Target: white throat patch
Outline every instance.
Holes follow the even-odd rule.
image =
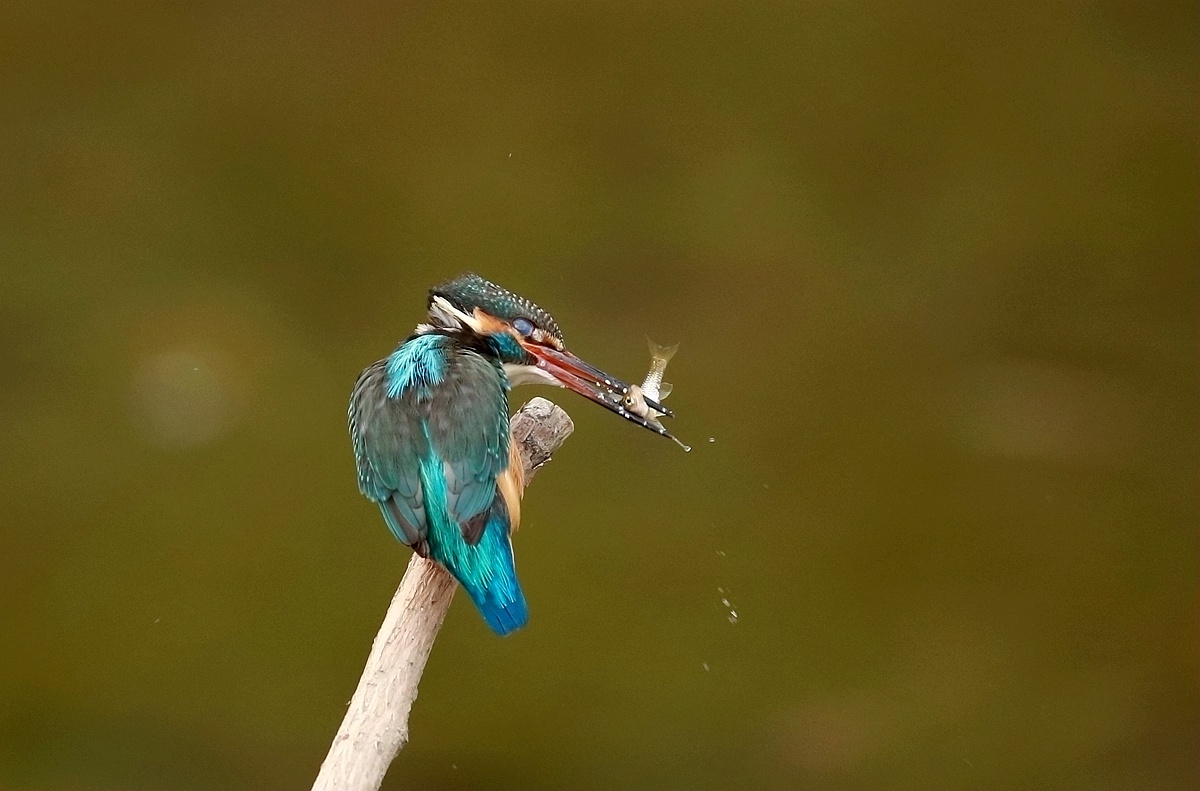
[[[557,386],[563,386],[544,370],[535,366],[510,363],[504,363],[504,370],[511,386],[530,384],[541,384]]]

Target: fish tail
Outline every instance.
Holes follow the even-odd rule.
[[[660,362],[664,365],[673,357],[677,350],[679,345],[678,343],[668,346],[661,346],[651,339],[647,338],[649,348],[653,361]]]

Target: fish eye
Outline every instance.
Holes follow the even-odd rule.
[[[522,317],[514,320],[512,326],[519,334],[525,337],[528,337],[533,334],[535,328],[532,322]]]

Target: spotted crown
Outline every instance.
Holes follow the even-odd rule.
[[[435,297],[446,299],[457,309],[469,314],[478,308],[495,317],[510,322],[518,318],[526,318],[559,340],[563,340],[562,334],[556,321],[545,311],[532,302],[509,291],[473,273],[467,273],[430,289],[430,305]]]

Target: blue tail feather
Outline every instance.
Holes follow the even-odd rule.
[[[505,635],[526,625],[528,618],[528,608],[516,574],[515,564],[509,532],[509,522],[503,498],[497,494],[477,544],[467,544],[457,523],[445,531],[435,531],[431,536],[432,557],[448,569],[466,591],[490,627],[499,635]]]
[[[528,610],[525,598],[519,586],[514,589],[515,598],[506,602],[495,597],[492,592],[484,591],[477,593],[469,589],[467,591],[490,628],[499,635],[503,636],[526,625],[528,618]]]
[[[466,574],[458,578],[492,630],[502,636],[526,625],[528,618],[527,604],[517,577],[508,526],[507,516],[501,497],[497,496],[492,511],[479,542],[473,549],[489,558],[487,573],[470,578]]]

